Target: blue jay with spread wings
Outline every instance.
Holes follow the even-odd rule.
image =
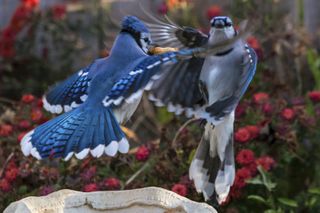
[[[150,100],[154,101],[156,106],[167,106],[168,112],[173,112],[178,115],[184,113],[189,117],[193,116],[207,120],[204,133],[189,170],[189,176],[194,182],[198,192],[202,192],[206,200],[216,198],[219,203],[222,203],[228,196],[230,188],[233,184],[235,176],[235,171],[233,145],[233,134],[234,112],[237,105],[247,88],[255,73],[257,61],[257,57],[253,49],[247,45],[243,39],[240,39],[235,42],[220,48],[217,52],[204,56],[194,56],[187,60],[180,61],[170,67],[163,67],[163,73],[161,77],[154,82],[151,88]],[[155,18],[149,15],[149,19],[146,23],[150,30],[154,42],[161,46],[167,45],[171,47],[182,48],[192,48],[201,47],[205,45],[212,45],[236,37],[238,33],[234,28],[230,17],[216,17],[211,20],[211,27],[209,36],[191,27],[180,27],[167,18],[167,22]]]
[[[70,77],[50,90],[43,98],[44,108],[52,113],[63,114],[39,126],[25,135],[21,142],[22,153],[27,156],[31,155],[38,159],[53,157],[59,157],[69,160],[73,155],[81,160],[90,154],[94,157],[99,157],[105,154],[109,156],[115,156],[117,152],[127,153],[129,149],[129,144],[119,124],[128,120],[136,109],[139,103],[144,89],[152,84],[152,79],[156,79],[162,72],[161,66],[171,66],[178,61],[187,59],[193,55],[199,55],[214,51],[220,45],[203,48],[197,48],[165,53],[157,55],[148,55],[148,50],[151,43],[150,32],[143,22],[133,16],[128,16],[123,19],[120,32],[115,41],[109,56],[105,58],[98,59],[88,66],[75,73]]]

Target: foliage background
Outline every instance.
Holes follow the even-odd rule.
[[[156,108],[144,98],[133,118],[126,125],[126,132],[131,141],[131,149],[128,155],[119,155],[115,158],[103,157],[99,159],[88,158],[82,161],[75,159],[67,162],[57,159],[40,161],[22,156],[19,145],[21,137],[29,130],[53,117],[42,109],[41,96],[49,86],[62,79],[99,57],[107,56],[114,37],[118,31],[111,18],[116,16],[114,8],[125,7],[130,10],[131,3],[94,0],[90,1],[71,0],[43,5],[44,0],[20,0],[8,21],[0,30],[0,207],[2,211],[10,202],[32,195],[44,195],[63,188],[87,191],[128,189],[149,186],[160,186],[174,191],[193,200],[203,201],[202,195],[197,194],[192,183],[188,178],[188,167],[202,134],[203,126],[201,122],[195,121],[183,128],[179,128],[188,120],[183,116],[175,116],[169,113],[163,108]],[[320,65],[318,32],[319,24],[315,20],[313,10],[320,9],[319,2],[309,0],[285,1],[267,0],[201,1],[173,0],[148,2],[155,14],[167,14],[179,24],[194,26],[207,33],[209,18],[219,15],[230,15],[237,25],[242,19],[250,19],[256,28],[247,42],[255,49],[259,56],[259,65],[252,84],[237,109],[235,131],[237,171],[235,184],[226,203],[219,207],[215,202],[209,202],[222,212],[320,212],[320,161],[319,148],[320,130]]]

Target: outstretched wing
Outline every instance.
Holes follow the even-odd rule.
[[[188,117],[192,116],[197,108],[205,101],[199,86],[199,77],[204,61],[204,57],[196,57],[194,56],[187,60],[180,61],[174,65],[164,70],[164,74],[158,79],[154,83],[150,91],[150,100],[154,102],[158,106],[167,106],[169,112],[174,112],[178,114],[185,112]],[[146,24],[147,24],[150,30],[152,39],[155,44],[162,46],[168,46],[178,48],[194,48],[206,45],[208,40],[208,36],[200,31],[191,27],[181,27],[171,21],[168,17],[166,22],[155,18],[148,14],[149,19]]]
[[[43,104],[45,109],[50,112],[59,114],[63,112],[67,112],[77,107],[85,101],[87,97],[87,90],[89,86],[89,83],[91,79],[89,74],[94,68],[94,62],[88,66],[75,73],[63,82],[59,83],[54,87],[49,90],[43,97]]]
[[[213,123],[213,124],[218,122],[222,120],[225,116],[231,113],[236,107],[241,98],[247,89],[255,73],[257,64],[257,57],[255,52],[252,48],[245,44],[245,53],[243,56],[242,64],[239,65],[239,70],[235,70],[240,72],[238,82],[233,93],[228,95],[229,96],[219,98],[219,99],[210,105],[197,111],[197,116],[205,119],[209,122]]]

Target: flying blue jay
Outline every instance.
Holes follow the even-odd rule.
[[[206,200],[210,199],[215,197],[220,204],[227,198],[230,188],[233,184],[235,176],[233,141],[234,111],[237,105],[247,88],[255,73],[257,61],[257,57],[253,49],[247,45],[243,39],[239,40],[229,45],[224,46],[218,51],[203,57],[199,57],[195,56],[187,60],[180,61],[173,66],[165,69],[162,76],[154,82],[151,88],[150,100],[154,101],[156,106],[167,106],[168,112],[175,112],[178,116],[184,112],[188,117],[193,116],[207,120],[203,136],[190,166],[189,173],[190,178],[194,181],[197,191],[202,192]],[[165,45],[178,48],[190,48],[201,47],[205,45],[211,45],[236,37],[238,32],[234,29],[232,21],[229,17],[216,17],[211,20],[211,27],[209,36],[191,27],[180,27],[167,18],[167,23],[150,16],[146,23],[150,30],[153,41],[161,46]]]
[[[39,126],[25,135],[21,142],[22,153],[27,156],[31,155],[38,159],[50,157],[61,157],[68,161],[74,155],[79,159],[85,158],[89,153],[94,157],[99,157],[105,154],[109,156],[115,156],[117,152],[127,153],[129,149],[129,144],[119,125],[129,119],[136,109],[140,101],[144,89],[149,86],[153,79],[161,74],[160,66],[170,66],[180,60],[185,60],[194,54],[198,55],[205,54],[209,51],[215,51],[215,47],[188,49],[176,52],[168,52],[157,55],[149,55],[148,51],[151,40],[149,30],[137,17],[128,16],[123,19],[121,30],[115,41],[109,56],[105,58],[98,59],[85,68],[77,72],[67,79],[50,90],[43,98],[44,108],[52,113],[63,114]]]

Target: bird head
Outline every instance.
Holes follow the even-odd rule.
[[[135,16],[125,16],[122,22],[122,27],[121,32],[126,32],[130,34],[135,40],[142,50],[146,53],[148,52],[148,47],[150,46],[151,42],[151,36],[149,31],[145,24]]]
[[[216,17],[215,17],[210,21],[211,25],[209,43],[211,43],[212,44],[221,42],[227,39],[230,39],[234,37],[237,33],[235,29],[234,28],[232,21],[229,17],[225,16],[218,16]]]

